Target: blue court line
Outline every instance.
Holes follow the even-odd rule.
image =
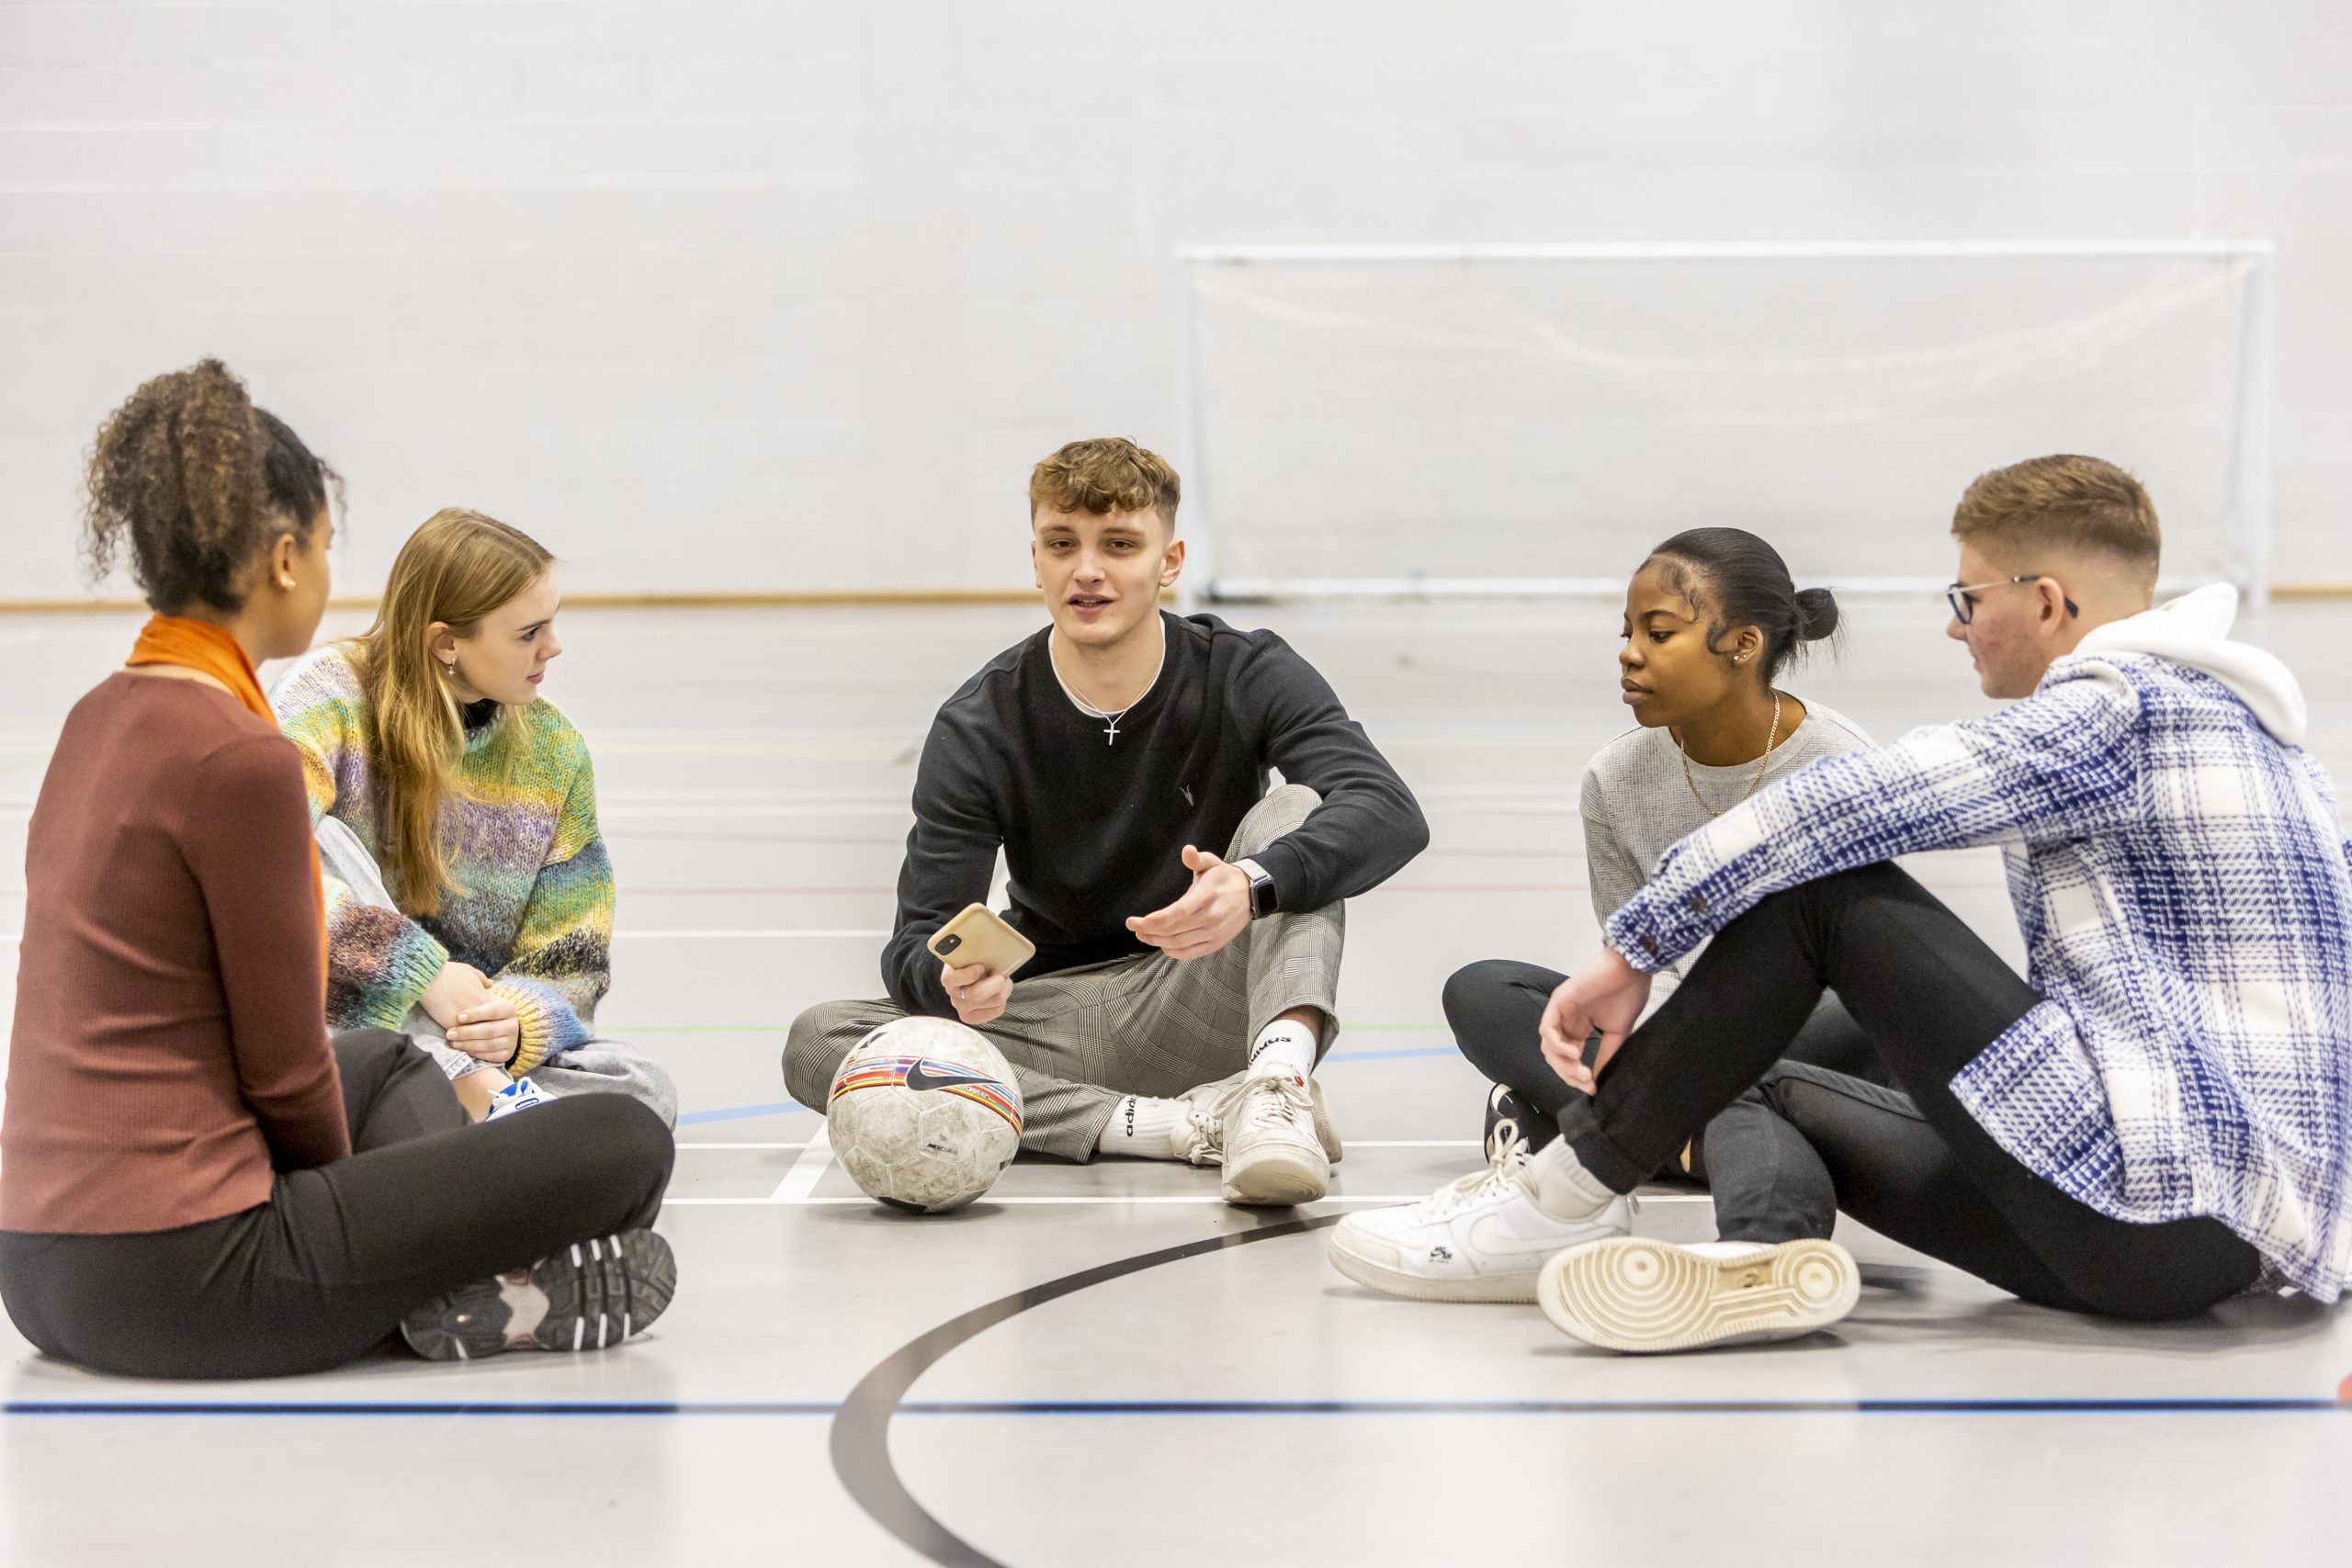
[[[808,1109],[795,1102],[772,1102],[730,1107],[682,1114],[677,1119],[677,1125],[683,1126],[785,1114],[802,1111]]]
[[[1798,1415],[2072,1415],[2352,1414],[2352,1403],[2329,1397],[2154,1397],[2151,1398],[2052,1398],[1630,1401],[1567,1400],[1470,1401],[915,1401],[898,1407],[902,1416],[1672,1416]],[[714,1416],[799,1417],[833,1416],[841,1406],[827,1402],[284,1402],[12,1401],[0,1407],[6,1416]]]
[[[676,1119],[679,1127],[790,1113],[808,1109],[794,1102],[775,1102],[722,1108],[683,1114]],[[1334,1053],[1325,1057],[1325,1063],[1375,1061],[1457,1055],[1457,1048],[1449,1046],[1375,1051]]]

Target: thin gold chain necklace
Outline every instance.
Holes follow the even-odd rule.
[[[1776,744],[1782,710],[1781,694],[1775,691],[1771,723],[1764,750],[1758,761],[1757,771],[1747,788],[1733,807],[1743,804],[1756,793],[1769,767],[1772,750]],[[1678,733],[1673,735],[1680,758],[1683,775],[1690,794],[1711,818],[1720,818],[1731,806],[1719,809],[1710,805],[1697,788],[1687,752]]]

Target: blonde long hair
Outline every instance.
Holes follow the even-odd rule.
[[[372,711],[371,766],[386,882],[403,912],[415,919],[438,915],[444,897],[463,892],[449,875],[450,849],[440,838],[440,815],[466,740],[460,707],[431,652],[432,626],[440,622],[459,638],[474,636],[482,618],[537,583],[554,560],[549,552],[520,530],[469,509],[447,508],[434,514],[409,538],[395,559],[373,626],[345,644]]]

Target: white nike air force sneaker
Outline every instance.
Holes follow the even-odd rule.
[[[1858,1267],[1846,1249],[1828,1240],[1801,1239],[1772,1245],[1732,1241],[1678,1246],[1645,1238],[1623,1237],[1583,1246],[1551,1259],[1538,1283],[1538,1303],[1555,1328],[1587,1344],[1621,1351],[1655,1353],[1793,1338],[1826,1327],[1845,1317],[1857,1303],[1860,1283]]]
[[[1221,1192],[1227,1202],[1249,1205],[1284,1206],[1318,1201],[1328,1191],[1330,1161],[1317,1130],[1314,1098],[1307,1079],[1284,1073],[1247,1078],[1232,1090],[1218,1111],[1223,1146]]]
[[[1328,1255],[1339,1271],[1359,1283],[1385,1293],[1430,1301],[1525,1303],[1537,1301],[1538,1280],[1547,1260],[1572,1247],[1627,1235],[1631,1212],[1624,1197],[1613,1198],[1589,1219],[1557,1220],[1538,1208],[1526,1144],[1512,1132],[1496,1138],[1487,1168],[1464,1176],[1419,1203],[1351,1214],[1333,1232]]]

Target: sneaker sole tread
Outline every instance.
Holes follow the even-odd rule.
[[[1780,1244],[1764,1252],[1734,1258],[1709,1258],[1648,1238],[1623,1237],[1589,1244],[1554,1258],[1544,1270],[1537,1286],[1537,1301],[1555,1327],[1585,1343],[1624,1352],[1654,1353],[1796,1337],[1831,1325],[1849,1314],[1859,1298],[1860,1274],[1849,1254],[1830,1241],[1801,1240]]]
[[[666,1311],[676,1287],[675,1258],[667,1242],[654,1232],[639,1230],[581,1242],[539,1260],[530,1269],[530,1281],[548,1299],[548,1312],[530,1336],[533,1348],[553,1351],[592,1350],[617,1345],[647,1328]],[[498,1278],[463,1287],[411,1314],[401,1325],[401,1335],[420,1357],[437,1361],[478,1359],[511,1349],[506,1331],[508,1314]]]

